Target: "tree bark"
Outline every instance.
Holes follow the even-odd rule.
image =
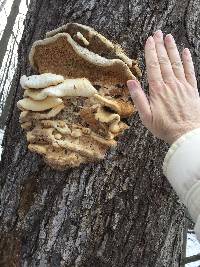
[[[7,19],[7,23],[1,39],[0,42],[0,48],[1,46],[0,55],[0,70],[2,65],[3,59],[4,57],[6,52],[8,43],[11,35],[12,33],[12,31],[16,18],[19,11],[19,7],[21,0],[14,0],[11,9],[11,11]]]
[[[71,1],[61,0],[40,0],[31,2],[26,20],[24,33],[19,48],[19,61],[12,87],[13,96],[7,123],[7,127],[3,143],[4,147],[0,169],[1,179],[0,240],[0,266],[49,266],[114,267],[179,266],[181,253],[182,235],[184,220],[184,212],[175,194],[162,173],[162,163],[168,147],[162,142],[153,137],[141,124],[138,115],[134,115],[129,121],[131,127],[121,138],[117,147],[109,152],[102,162],[83,165],[78,168],[70,169],[62,172],[53,170],[42,162],[40,157],[31,153],[27,149],[25,138],[18,121],[20,115],[15,103],[22,97],[22,90],[19,85],[19,79],[22,74],[28,75],[32,74],[28,61],[28,53],[33,42],[44,36],[46,31],[51,30],[68,22],[74,21],[91,26],[109,38],[121,44],[131,57],[138,57],[143,73],[143,87],[147,89],[143,50],[146,38],[157,29],[161,29],[166,33],[170,32],[174,35],[180,49],[185,46],[191,48],[196,66],[198,80],[200,76],[200,43],[198,39],[200,34],[199,20],[200,10],[199,0],[166,1],[146,0],[128,0],[124,1],[112,0],[75,0]]]

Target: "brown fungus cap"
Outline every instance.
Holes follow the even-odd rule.
[[[20,116],[20,120],[22,127],[26,132],[29,150],[41,155],[47,164],[56,169],[63,169],[78,166],[82,163],[87,163],[103,159],[109,148],[117,144],[116,137],[122,134],[129,126],[121,120],[130,116],[134,113],[134,107],[130,99],[126,83],[128,79],[136,79],[141,75],[136,71],[137,67],[137,63],[128,57],[119,45],[114,44],[93,29],[87,26],[75,23],[69,23],[46,34],[47,38],[35,42],[32,47],[29,56],[31,66],[40,74],[28,77],[24,76],[21,80],[21,84],[24,89],[24,98],[18,102],[18,106],[22,111]],[[136,73],[136,77],[132,73]]]

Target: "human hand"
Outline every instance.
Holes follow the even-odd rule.
[[[171,34],[168,34],[163,40],[163,35],[161,31],[157,31],[154,35],[148,38],[145,47],[145,58],[147,70],[147,74],[149,85],[149,99],[142,90],[140,83],[134,80],[129,80],[127,83],[131,96],[138,111],[143,124],[157,137],[171,144],[184,134],[189,131],[200,127],[200,101],[192,58],[189,49],[184,49],[182,55],[182,62],[174,40]]]

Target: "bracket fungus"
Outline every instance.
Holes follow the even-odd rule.
[[[29,55],[30,65],[40,74],[27,77],[25,75],[21,77],[20,83],[24,91],[23,99],[18,101],[17,106],[21,110],[20,119],[21,127],[25,131],[29,150],[36,153],[41,154],[47,164],[56,169],[63,169],[78,166],[82,163],[92,162],[104,158],[105,154],[109,148],[117,144],[116,137],[122,134],[129,126],[122,120],[132,115],[134,111],[134,107],[130,99],[126,83],[128,79],[135,79],[139,78],[141,74],[136,61],[129,58],[119,45],[114,44],[103,36],[90,27],[75,23],[68,23],[68,24],[47,33],[45,39],[37,41],[33,44]]]

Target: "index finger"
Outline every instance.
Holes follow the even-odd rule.
[[[145,57],[147,72],[148,81],[150,85],[156,83],[154,82],[163,81],[160,66],[157,55],[154,39],[151,35],[147,40],[145,46]]]

